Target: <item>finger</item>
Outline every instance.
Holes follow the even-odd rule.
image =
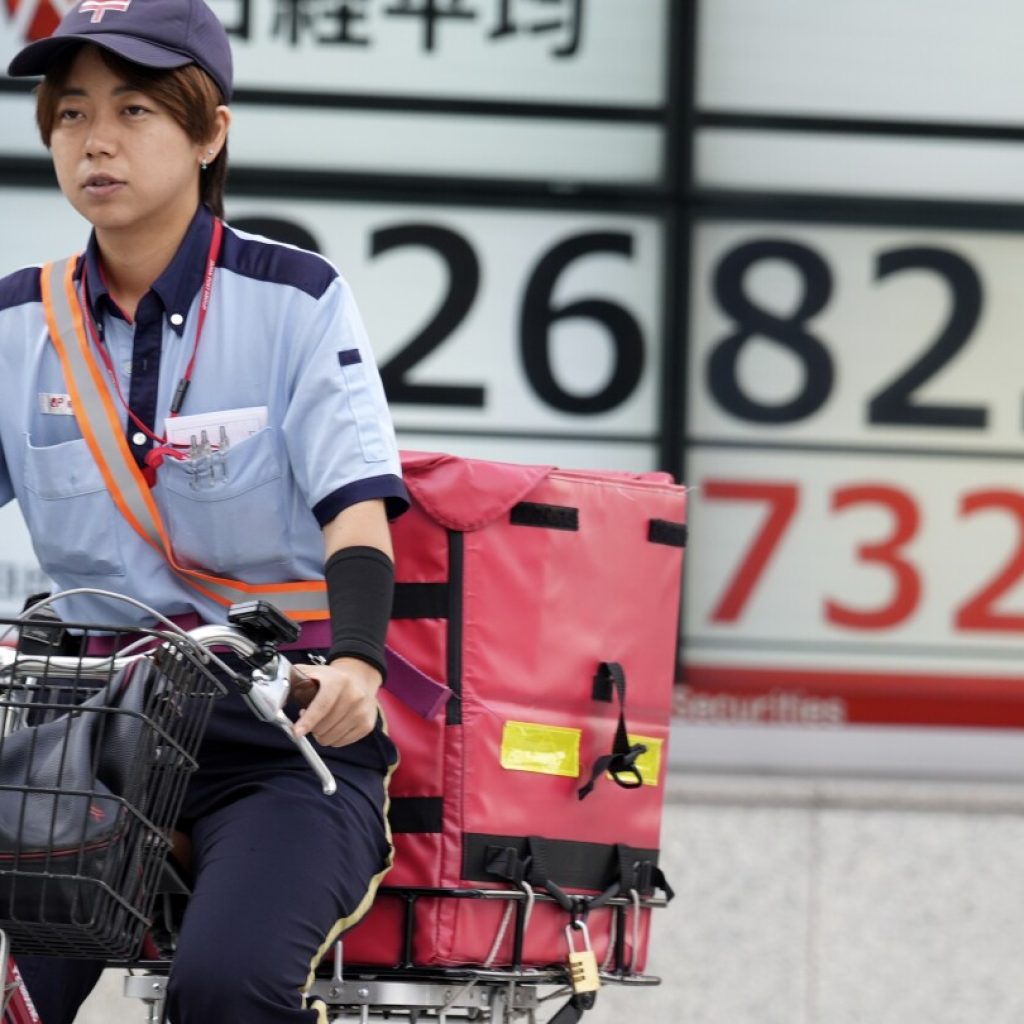
[[[368,734],[360,730],[345,729],[341,727],[322,736],[315,734],[315,738],[323,746],[327,747],[338,748],[350,745],[364,738]]]
[[[314,734],[317,740],[323,745],[339,747],[348,745],[362,739],[372,731],[375,721],[368,709],[355,705],[345,714],[331,717],[323,722]]]
[[[359,738],[357,727],[350,716],[333,716],[328,720],[323,721],[314,734],[317,740],[325,746],[342,746],[352,742]]]
[[[298,721],[293,725],[293,732],[298,738],[315,731],[328,714],[333,703],[332,699],[324,689],[320,688],[316,695],[308,705],[300,714]]]

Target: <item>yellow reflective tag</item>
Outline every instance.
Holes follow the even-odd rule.
[[[637,758],[635,765],[642,777],[643,785],[658,786],[660,777],[660,770],[664,740],[632,734],[628,734],[628,741],[631,746],[638,744],[645,746],[647,750]],[[626,772],[623,780],[631,780],[635,778],[631,772]],[[610,771],[606,777],[612,778]]]
[[[580,753],[581,729],[514,721],[507,721],[503,730],[501,749],[501,766],[507,769],[577,778],[580,773]]]

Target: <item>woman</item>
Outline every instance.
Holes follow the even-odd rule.
[[[186,799],[182,826],[191,836],[195,883],[169,988],[169,1012],[174,1023],[325,1021],[323,1006],[306,1007],[302,991],[325,948],[366,910],[392,854],[383,809],[395,751],[383,731],[377,706],[393,580],[388,518],[406,507],[398,456],[379,378],[351,293],[332,265],[315,255],[234,231],[221,221],[233,65],[226,33],[202,0],[79,0],[50,38],[28,45],[10,64],[11,76],[46,76],[37,93],[37,119],[65,197],[94,227],[84,254],[68,265],[66,293],[75,328],[60,327],[61,283],[56,272],[27,268],[0,281],[0,501],[19,498],[41,564],[61,589],[88,585],[126,594],[185,622],[222,621],[234,587],[295,599],[293,618],[305,620],[300,646],[326,655],[326,663],[306,669],[319,687],[295,731],[313,735],[342,786],[328,799],[287,738],[258,723],[235,696],[217,704]],[[46,1024],[70,1023],[101,970],[98,964],[22,957],[20,965]],[[144,613],[104,597],[69,598],[62,611],[69,620],[149,623]],[[109,411],[114,433],[102,441],[102,415],[89,417],[89,386],[95,408]],[[92,386],[69,358],[78,351],[95,372]],[[158,544],[136,520],[151,514]]]

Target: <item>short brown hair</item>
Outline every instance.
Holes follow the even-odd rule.
[[[118,75],[131,87],[150,96],[164,107],[194,143],[204,143],[215,133],[215,112],[217,107],[225,102],[217,86],[207,73],[194,64],[172,69],[155,69],[129,62],[102,48],[97,48],[100,57],[111,71]],[[45,78],[36,91],[36,119],[43,143],[49,148],[53,129],[55,125],[59,98],[68,78],[73,60],[80,47],[68,48],[52,61]],[[226,140],[220,151],[200,177],[200,197],[219,218],[224,216],[224,195],[228,165],[227,144]]]

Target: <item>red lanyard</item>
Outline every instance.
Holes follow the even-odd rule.
[[[215,271],[223,234],[223,223],[215,217],[201,296],[196,331],[191,355],[183,376],[177,384],[170,408],[170,418],[178,415],[191,382],[199,346],[212,292]],[[116,393],[131,420],[144,434],[161,447],[161,452],[176,456],[180,454],[166,447],[166,436],[158,435],[141,421],[131,408],[123,395],[111,357],[100,337],[89,306],[86,268],[83,264],[82,281],[85,319],[93,341],[111,379]],[[154,471],[160,460],[154,462],[149,459],[147,454],[147,463]]]

